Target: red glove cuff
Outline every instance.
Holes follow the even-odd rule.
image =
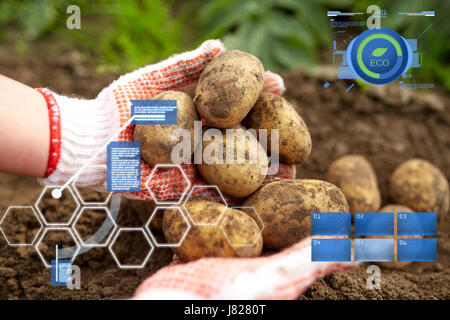
[[[46,172],[45,177],[49,176],[56,170],[61,154],[61,122],[60,109],[52,93],[49,89],[43,88],[37,88],[36,90],[42,94],[45,99],[47,105],[49,117],[50,137],[50,141],[49,154]]]

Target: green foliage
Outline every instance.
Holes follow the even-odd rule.
[[[19,1],[11,0],[3,0],[0,4],[0,26],[2,26],[1,30],[3,31],[4,26],[13,25],[20,28],[23,32],[25,40],[33,40],[46,31],[52,25],[55,20],[57,15],[56,12],[62,1],[50,0]]]
[[[119,65],[130,70],[143,65],[163,59],[180,50],[180,46],[181,26],[180,22],[172,18],[168,10],[167,1],[155,0],[142,1],[116,0],[114,5],[109,5],[110,1],[106,0],[102,2],[102,7],[106,16],[112,17],[112,25],[108,26],[101,37],[100,43],[101,47],[98,53],[103,54],[105,64]]]
[[[355,79],[355,81],[359,87],[361,91],[366,92],[369,88],[369,84],[363,80],[359,78],[357,79]]]
[[[424,81],[438,81],[442,83],[447,90],[450,90],[450,61],[449,57],[450,47],[450,19],[447,18],[450,13],[450,2],[447,0],[403,0],[391,1],[369,0],[356,1],[354,7],[355,11],[365,12],[369,4],[373,4],[377,5],[382,9],[387,11],[388,19],[381,19],[381,25],[387,27],[391,28],[406,38],[414,39],[418,37],[423,33],[418,42],[418,51],[423,53],[423,72]],[[418,12],[424,10],[435,10],[437,16],[432,17],[398,15],[398,12]]]
[[[221,38],[229,49],[239,49],[253,53],[261,59],[267,69],[277,70],[294,69],[300,66],[311,67],[320,61],[319,54],[329,47],[331,37],[326,10],[360,11],[364,13],[369,5],[374,4],[387,11],[389,18],[381,21],[382,25],[393,29],[408,38],[416,38],[433,22],[419,42],[419,50],[423,52],[424,71],[426,80],[437,79],[450,89],[449,42],[450,19],[446,19],[450,3],[446,0],[404,0],[394,1],[370,0],[167,0],[0,0],[0,41],[9,29],[15,29],[16,52],[26,52],[28,43],[50,34],[55,42],[70,47],[76,46],[89,60],[101,70],[124,72],[146,64],[156,62],[178,52],[194,47],[206,39]],[[66,29],[66,8],[73,4],[81,7],[81,31]],[[436,18],[397,16],[398,11],[415,11],[436,9]]]
[[[78,0],[34,0],[30,1],[2,0],[0,4],[0,30],[10,27],[19,29],[22,36],[17,41],[16,48],[24,51],[26,42],[35,40],[48,33],[59,35],[62,39],[71,41],[92,57],[102,70],[127,71],[163,59],[180,50],[181,22],[173,18],[169,10],[174,1],[154,0],[102,0],[98,1]],[[81,30],[69,30],[65,27],[68,16],[66,12],[67,7],[73,4],[79,6],[81,11]]]
[[[63,30],[59,31],[92,53],[92,57],[97,57],[96,62],[100,71],[114,71],[118,72],[129,71],[141,66],[161,60],[180,50],[181,24],[170,15],[169,8],[173,1],[153,0],[146,0],[142,1],[136,0],[100,0],[96,4],[88,3],[80,6],[82,14],[82,32],[74,32]]]
[[[427,1],[413,0],[406,1],[394,2],[387,4],[388,10],[392,13],[404,11],[436,10],[436,16],[432,18],[420,17],[409,17],[401,15],[395,15],[391,14],[392,19],[389,19],[389,26],[400,33],[407,38],[417,38],[422,34],[418,42],[418,50],[423,52],[423,64],[425,80],[432,81],[436,79],[442,83],[450,91],[450,61],[449,57],[450,47],[450,20],[447,18],[450,13],[450,2],[447,0],[429,0]]]
[[[318,48],[327,44],[330,39],[326,15],[324,15],[325,9],[321,6],[320,1],[310,0],[299,1],[295,0],[213,0],[203,7],[199,15],[199,22],[205,33],[205,38],[222,38],[227,48],[232,49],[238,49],[252,53],[259,57],[267,69],[293,69],[301,65],[308,67],[318,63]]]

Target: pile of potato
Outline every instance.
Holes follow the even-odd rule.
[[[168,99],[177,100],[177,125],[136,125],[134,139],[141,142],[142,156],[145,162],[152,166],[159,163],[171,163],[172,148],[179,142],[172,139],[172,133],[179,128],[187,129],[194,136],[194,121],[203,119],[209,128],[215,128],[224,133],[224,139],[201,139],[202,150],[226,150],[227,143],[232,143],[231,149],[236,149],[237,145],[245,144],[244,160],[235,154],[235,162],[231,164],[204,161],[196,165],[199,173],[211,185],[217,185],[223,194],[242,199],[242,210],[227,208],[219,203],[202,199],[191,200],[185,205],[190,215],[192,227],[180,246],[173,250],[185,262],[208,256],[233,257],[252,257],[260,255],[263,246],[274,249],[283,249],[310,235],[311,212],[375,211],[380,209],[381,200],[374,171],[368,162],[360,156],[349,156],[338,160],[329,168],[329,182],[309,179],[276,179],[264,184],[269,164],[270,142],[270,129],[279,129],[279,158],[282,163],[298,164],[307,159],[311,151],[311,138],[308,127],[288,101],[278,95],[262,91],[264,79],[264,69],[262,63],[253,55],[233,49],[224,53],[215,58],[205,67],[196,86],[194,98],[182,91],[169,91],[158,94],[152,99]],[[391,184],[392,193],[396,203],[408,206],[415,211],[433,208],[446,211],[448,207],[448,185],[445,192],[446,179],[436,168],[420,163],[422,171],[424,166],[430,180],[410,180],[409,175],[420,166],[414,162],[395,171]],[[176,243],[182,238],[185,222],[177,210],[167,209],[162,220],[162,230],[169,243]],[[244,134],[245,129],[267,129],[268,151],[259,142],[260,137]],[[225,130],[229,128],[242,129],[242,135],[230,141],[225,138]],[[258,159],[256,163],[249,161],[248,150],[257,150]],[[198,147],[192,138],[192,152]],[[216,218],[223,213],[221,220],[217,223]],[[412,190],[420,194],[420,199]],[[422,183],[422,189],[416,186]],[[258,212],[258,218],[252,208]]]

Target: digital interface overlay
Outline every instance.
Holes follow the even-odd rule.
[[[379,262],[426,261],[435,262],[437,258],[437,241],[435,237],[437,233],[437,217],[436,212],[403,212],[394,213],[376,212],[354,213],[354,229],[352,233],[351,212],[343,213],[339,212],[335,213],[311,213],[312,259],[313,262],[339,262],[344,261]],[[395,229],[395,219],[398,223]],[[395,258],[395,249],[398,253]],[[325,236],[319,238],[316,236]]]
[[[421,41],[426,36],[426,32],[433,24],[436,15],[435,11],[405,12],[388,12],[377,6],[369,6],[366,12],[352,12],[328,11],[327,14],[334,39],[332,43],[332,64],[338,67],[338,79],[360,79],[365,82],[377,85],[382,85],[397,81],[402,89],[434,88],[434,84],[425,81],[423,68],[424,60]],[[384,27],[382,23],[395,15],[425,19],[430,22],[420,35],[406,37],[399,34],[394,30]],[[356,85],[353,83],[347,90]]]

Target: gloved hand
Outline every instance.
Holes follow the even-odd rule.
[[[139,99],[149,99],[161,91],[168,90],[179,90],[191,84],[196,83],[204,67],[218,54],[225,50],[222,43],[216,40],[205,41],[197,50],[177,55],[157,64],[144,67],[121,77],[106,88],[94,100],[82,100],[58,95],[47,89],[38,89],[45,97],[49,107],[51,126],[51,142],[48,168],[46,178],[40,181],[47,185],[61,186],[75,177],[82,166],[87,165],[77,178],[77,186],[90,187],[98,191],[106,191],[106,146],[108,141],[132,141],[134,126],[128,125],[124,130],[120,130],[130,119],[130,100]],[[174,262],[172,266],[164,268],[143,282],[136,292],[135,298],[172,299],[266,299],[282,299],[295,298],[309,286],[314,280],[328,273],[352,267],[352,263],[311,263],[311,240],[308,238],[281,252],[270,256],[255,258],[206,258],[186,264]],[[149,184],[156,196],[161,200],[169,200],[178,199],[184,183],[179,170],[158,171]],[[123,193],[126,197],[147,200],[152,198],[145,185],[153,169],[141,161],[141,193]],[[280,76],[266,71],[263,89],[280,95],[284,90],[284,83]],[[205,185],[192,164],[184,164],[182,167],[192,185]],[[294,167],[281,164],[278,176],[289,178],[295,177]],[[209,189],[198,189],[201,194]],[[116,139],[115,133],[120,133]]]
[[[51,143],[48,168],[46,178],[41,180],[44,185],[61,186],[76,176],[76,185],[80,187],[90,187],[97,191],[106,191],[106,149],[108,141],[133,141],[134,126],[129,125],[131,100],[138,99],[150,99],[161,91],[172,90],[179,90],[191,84],[195,84],[205,66],[217,55],[225,50],[220,40],[208,40],[195,50],[174,56],[162,62],[144,67],[122,76],[106,88],[93,100],[84,100],[62,96],[54,93],[47,89],[38,89],[45,97],[49,107],[51,126]],[[127,198],[148,200],[152,198],[146,186],[146,182],[160,201],[179,199],[186,183],[178,169],[172,169],[156,172],[151,181],[147,181],[153,169],[141,160],[141,192],[123,193]],[[265,72],[264,89],[280,95],[284,90],[284,83],[280,76],[270,72]],[[183,164],[182,167],[192,185],[206,184],[197,173],[193,164]],[[289,177],[295,175],[293,167],[280,164],[280,176]],[[197,189],[199,193],[208,192],[208,189]],[[83,165],[88,165],[80,172]]]
[[[345,270],[355,267],[359,263],[349,262],[311,262],[311,238],[309,237],[280,252],[267,256],[255,258],[205,258],[181,265],[177,260],[170,266],[163,268],[145,280],[136,291],[133,299],[231,299],[235,300],[246,299],[296,299],[302,293],[317,279],[321,278],[330,273]]]

